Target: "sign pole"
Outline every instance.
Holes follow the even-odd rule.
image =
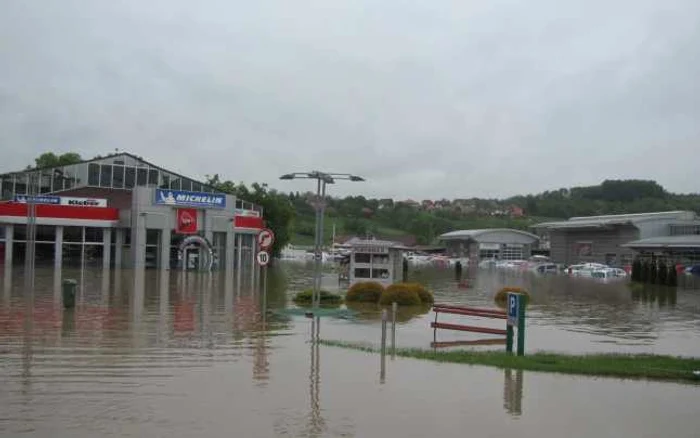
[[[513,326],[510,324],[507,325],[506,334],[506,352],[510,354],[514,353],[513,352],[513,337],[514,339]]]
[[[518,326],[517,355],[520,356],[524,356],[525,344],[525,314],[526,296],[519,296],[518,305]]]

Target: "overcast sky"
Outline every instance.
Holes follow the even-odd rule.
[[[367,183],[340,183],[329,189],[331,194],[405,198],[501,197],[562,187],[595,184],[607,178],[653,178],[673,192],[698,192],[700,137],[700,0],[456,0],[452,1],[284,0],[120,0],[3,0],[0,4],[0,171],[21,169],[42,151],[76,151],[86,158],[118,149],[135,153],[162,166],[195,177],[218,173],[228,180],[266,182],[285,191],[312,189],[311,181],[279,182],[279,174],[317,169],[366,176]]]

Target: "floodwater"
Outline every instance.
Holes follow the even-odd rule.
[[[59,278],[50,270],[37,270],[35,293],[25,297],[21,269],[4,272],[0,305],[0,436],[63,437],[129,436],[174,438],[200,436],[271,437],[275,436],[412,437],[505,437],[697,437],[700,426],[697,385],[589,378],[402,359],[388,362],[386,379],[379,379],[379,356],[312,344],[312,320],[280,311],[292,307],[290,295],[311,285],[309,266],[285,264],[269,272],[264,295],[245,274],[240,285],[224,275],[147,271],[144,289],[134,291],[132,272],[64,271],[61,278],[76,278],[80,284],[75,310],[64,310],[60,304]],[[528,325],[528,350],[607,351],[638,350],[698,355],[698,291],[679,290],[674,294],[652,291],[632,292],[617,285],[590,285],[561,278],[536,279],[481,273],[468,290],[459,288],[449,272],[427,271],[411,274],[433,287],[438,301],[491,306],[493,290],[503,284],[527,286],[533,298]],[[376,342],[380,336],[376,309],[361,309],[356,319],[320,318],[320,338]],[[401,314],[397,332],[398,344],[427,347],[433,337],[429,325],[432,314]],[[338,288],[337,282],[329,272],[324,278],[324,288]]]

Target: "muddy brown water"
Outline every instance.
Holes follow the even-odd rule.
[[[106,275],[100,270],[64,271],[59,279],[52,270],[37,270],[34,295],[24,296],[22,269],[4,272],[0,303],[0,436],[65,437],[129,436],[148,437],[238,436],[243,437],[301,436],[400,437],[440,436],[521,437],[697,437],[700,429],[700,386],[580,377],[398,359],[388,362],[386,380],[379,379],[379,356],[311,344],[311,320],[287,314],[293,292],[310,286],[312,271],[308,265],[287,263],[269,272],[266,298],[244,278],[240,288],[220,275],[147,272],[143,291],[133,291],[133,274],[127,270]],[[464,290],[447,271],[419,270],[411,275],[434,289],[438,301],[493,307],[493,293],[503,285],[520,285],[531,291],[532,303],[528,309],[527,348],[575,352],[610,351],[650,352],[700,356],[700,291],[691,289],[630,291],[624,284],[596,284],[559,277],[541,278],[482,271]],[[377,343],[379,334],[378,309],[362,308],[355,319],[321,318],[320,338]],[[435,315],[422,310],[403,314],[397,329],[397,345],[427,348],[434,335],[428,325]],[[64,310],[60,304],[60,278],[76,278],[80,284],[75,310]],[[325,274],[324,288],[341,291],[331,271]],[[439,340],[472,339],[463,333],[438,333]],[[483,325],[499,326],[500,322],[487,321]]]

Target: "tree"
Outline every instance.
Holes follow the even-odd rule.
[[[45,152],[35,159],[35,168],[41,168],[56,167],[79,163],[83,160],[79,154],[74,152],[70,152],[58,155],[52,152]]]
[[[291,241],[291,232],[290,227],[295,214],[294,209],[287,195],[268,188],[266,184],[253,183],[250,189],[242,183],[238,185],[229,180],[225,181],[221,181],[217,173],[212,177],[207,176],[208,183],[222,193],[227,193],[235,196],[240,199],[253,203],[262,207],[265,223],[265,225],[273,231],[275,235],[275,241],[271,250],[273,257],[279,256],[282,249]]]

